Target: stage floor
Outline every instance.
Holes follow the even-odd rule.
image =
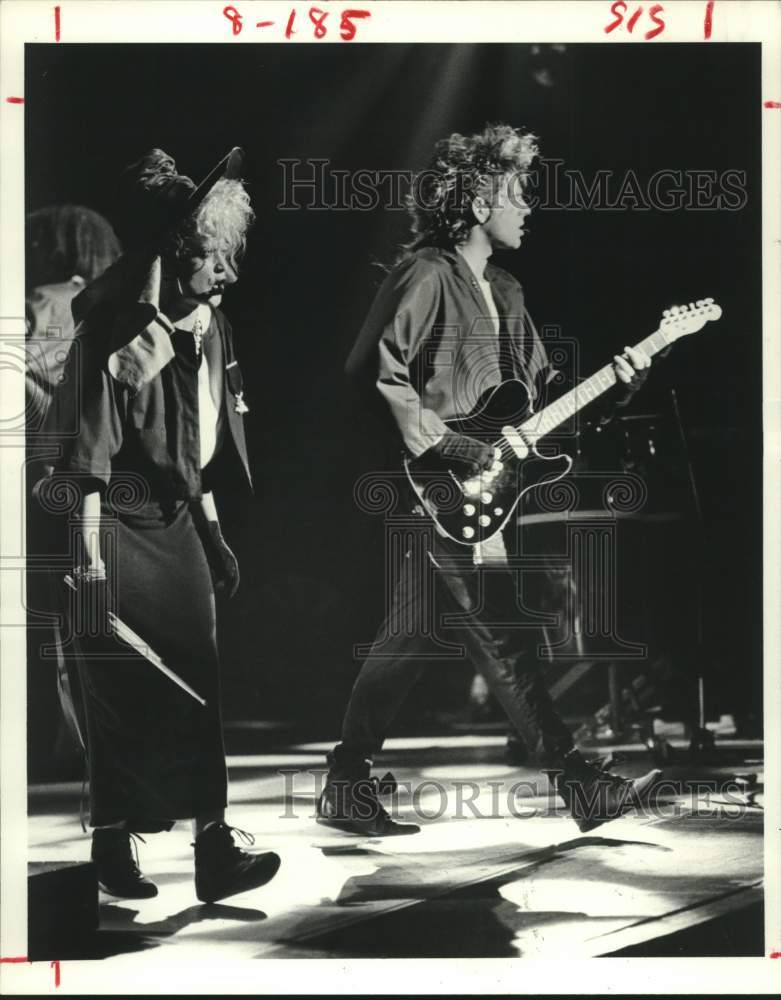
[[[133,902],[101,895],[99,934],[83,958],[101,958],[117,968],[132,967],[142,952],[150,959],[201,957],[205,946],[215,961],[252,958],[489,957],[588,957],[613,954],[764,954],[760,935],[754,952],[732,944],[718,921],[760,912],[763,870],[762,823],[763,772],[761,743],[724,746],[718,766],[676,765],[664,770],[673,783],[662,790],[657,809],[644,815],[627,815],[583,836],[548,793],[547,778],[535,769],[506,766],[502,761],[503,736],[451,736],[392,740],[374,770],[379,775],[390,768],[403,788],[386,804],[393,814],[419,821],[423,830],[412,837],[363,839],[316,825],[313,800],[323,778],[325,744],[293,743],[258,754],[229,757],[232,801],[227,821],[255,835],[257,850],[277,850],[283,862],[271,884],[210,906],[199,904],[193,890],[191,830],[180,823],[169,833],[150,835],[140,849],[142,869],[160,885],[158,898]],[[29,861],[83,861],[89,858],[90,837],[82,832],[78,817],[80,785],[62,782],[30,788]],[[715,792],[695,791],[692,781],[723,781],[748,772],[757,774],[755,793],[746,800],[733,788]],[[632,777],[653,766],[642,748],[634,748],[620,772]],[[720,933],[685,937],[695,927],[721,927]]]

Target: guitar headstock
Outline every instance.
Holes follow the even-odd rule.
[[[707,322],[720,319],[722,312],[720,306],[714,302],[712,297],[682,306],[674,306],[664,311],[662,320],[659,328],[667,341],[671,343],[680,337],[699,331]]]

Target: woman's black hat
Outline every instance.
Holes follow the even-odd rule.
[[[151,149],[122,172],[119,183],[118,208],[114,221],[114,227],[126,251],[145,248],[155,251],[166,235],[196,210],[217,181],[221,179],[239,179],[244,159],[242,148],[234,147],[210,172],[200,184],[196,185],[189,176],[178,173],[174,159],[158,147]]]

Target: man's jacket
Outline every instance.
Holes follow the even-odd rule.
[[[466,260],[457,252],[431,247],[418,250],[389,272],[376,297],[347,362],[347,372],[366,387],[373,384],[385,400],[407,450],[417,457],[438,441],[445,430],[444,420],[469,414],[485,391],[511,376],[525,381],[532,401],[552,374],[544,348],[526,310],[522,288],[513,275],[490,263],[485,269],[501,324],[498,337],[481,289]]]

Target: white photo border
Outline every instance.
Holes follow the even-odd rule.
[[[317,7],[338,13],[346,7],[369,7],[372,16],[360,22],[355,40],[343,42],[336,30],[320,41],[301,32],[289,44],[369,44],[393,42],[599,43],[606,45],[664,45],[675,42],[758,42],[762,44],[764,536],[764,644],[766,832],[766,957],[544,961],[531,959],[407,960],[259,960],[217,964],[213,959],[173,960],[165,948],[122,962],[120,977],[115,962],[67,962],[57,987],[48,962],[0,965],[4,994],[83,993],[265,994],[638,993],[774,993],[781,990],[781,962],[769,958],[771,951],[781,952],[781,901],[778,896],[781,850],[781,640],[781,374],[781,157],[781,4],[764,0],[716,0],[665,0],[665,31],[654,39],[603,30],[611,18],[611,0],[529,2],[472,0],[375,0],[365,3],[318,0]],[[26,43],[144,42],[282,44],[282,35],[246,29],[234,37],[221,0],[64,0],[59,5],[60,42],[55,41],[55,5],[47,0],[3,0],[0,13],[0,333],[24,336],[24,47]],[[2,792],[0,815],[0,957],[26,955],[27,838],[25,740],[24,527],[20,501],[23,436],[5,438],[0,453],[0,777]],[[25,408],[23,377],[2,361],[1,429]],[[295,2],[235,1],[248,26],[262,19],[283,23]],[[708,6],[712,18],[710,40],[703,37]]]

